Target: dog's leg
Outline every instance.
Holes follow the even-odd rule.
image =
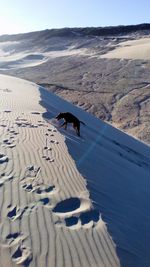
[[[80,125],[81,124],[77,125],[76,130],[78,136],[80,136]]]
[[[59,127],[63,127],[64,126],[65,131],[67,128],[67,122],[65,122]]]
[[[73,128],[75,129],[78,136],[80,136],[80,124],[73,124]]]
[[[65,125],[64,129],[67,130],[67,122],[65,122],[65,124],[63,125]]]

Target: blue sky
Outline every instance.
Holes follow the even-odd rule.
[[[149,13],[150,9],[150,0],[82,0],[0,0],[0,34],[9,34],[32,31],[55,28],[72,27],[102,26],[124,25],[145,23],[149,23],[150,15]]]

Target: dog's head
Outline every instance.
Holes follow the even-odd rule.
[[[63,113],[59,113],[55,118],[58,120],[62,119],[63,117]]]

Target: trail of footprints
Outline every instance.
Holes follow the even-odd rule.
[[[92,222],[93,226],[99,219],[99,212],[93,209],[87,205],[87,209],[82,209],[82,199],[76,197],[64,200],[59,203],[53,209],[53,205],[51,203],[52,194],[56,193],[55,186],[44,185],[40,175],[41,168],[37,166],[32,165],[25,168],[25,174],[23,178],[20,182],[22,188],[28,193],[34,194],[38,197],[38,201],[31,203],[24,207],[12,206],[8,206],[8,210],[7,217],[13,221],[20,218],[21,219],[23,215],[28,215],[32,212],[36,210],[40,205],[49,207],[58,220],[56,220],[56,225],[63,225],[67,227],[71,227],[78,224],[82,226],[91,222]],[[54,162],[54,159],[51,155],[52,148],[51,145],[57,145],[60,143],[56,140],[52,139],[55,135],[56,129],[47,127],[48,128],[45,134],[45,145],[43,148],[43,154],[42,158],[49,162]],[[19,127],[27,127],[36,128],[43,125],[46,121],[38,121],[38,124],[33,124],[29,122],[24,118],[20,117],[17,117],[15,123]],[[10,147],[13,147],[13,143],[10,141],[19,133],[12,127],[7,129],[9,137],[3,140],[4,144]],[[4,183],[9,181],[14,178],[11,176],[7,176],[3,173],[0,177],[0,187],[4,185]],[[8,161],[8,156],[0,153],[0,164]],[[40,112],[32,112],[32,114],[38,115]],[[50,198],[49,194],[50,193]]]
[[[6,138],[4,138],[2,142],[3,142],[2,147],[13,148],[16,146],[16,137],[19,133],[12,127],[8,128],[7,129],[7,133]]]
[[[29,216],[33,212],[37,210],[39,206],[47,207],[53,214],[55,219],[55,223],[56,227],[65,227],[73,229],[77,226],[83,227],[88,225],[94,227],[99,220],[100,216],[99,212],[91,207],[91,201],[82,199],[77,197],[73,197],[61,201],[54,206],[53,203],[53,195],[58,193],[54,185],[48,185],[44,184],[40,174],[41,174],[41,167],[33,165],[25,167],[25,172],[24,176],[20,181],[20,185],[24,191],[25,190],[27,194],[34,194],[38,200],[30,203],[26,206],[22,207],[8,205],[7,210],[7,218],[12,222],[18,219],[21,220],[25,216]],[[7,244],[11,245],[12,249],[12,253],[11,256],[13,261],[17,264],[23,264],[28,267],[32,259],[32,252],[30,248],[23,245],[23,241],[27,238],[23,233],[15,232],[14,233],[10,233],[6,236],[5,240]],[[47,130],[45,134],[45,145],[43,148],[43,153],[42,158],[48,162],[52,163],[55,160],[52,156],[52,150],[55,145],[59,145],[58,141],[54,139],[56,130],[49,128],[47,125]],[[12,126],[7,129],[7,137],[3,140],[2,145],[6,147],[12,148],[16,146],[15,139],[19,132],[15,130]],[[25,127],[36,128],[43,125],[46,122],[38,121],[38,124],[33,124],[29,122],[25,119],[17,116],[15,123],[18,127]],[[6,182],[10,182],[14,177],[3,173],[0,176],[0,189]],[[0,164],[8,163],[9,159],[6,154],[0,153]],[[37,112],[32,112],[32,114],[40,114]],[[8,127],[5,124],[4,127]]]
[[[55,188],[55,186],[44,185],[42,180],[39,174],[40,174],[41,168],[33,165],[26,167],[25,172],[24,178],[20,181],[20,185],[27,193],[36,194],[38,197],[38,201],[30,203],[26,206],[22,207],[9,205],[7,207],[7,218],[12,222],[18,219],[21,220],[25,216],[29,216],[33,212],[40,206],[45,206],[50,207],[50,197],[46,195],[51,193]],[[6,235],[5,240],[1,240],[4,245],[8,244],[12,249],[11,256],[13,261],[17,264],[24,264],[25,266],[29,266],[29,264],[32,259],[32,253],[31,248],[23,245],[23,241],[24,241],[26,237],[23,233],[15,232],[11,232]],[[3,141],[2,139],[1,143],[1,147],[6,148],[14,148],[16,145],[16,138],[19,133],[16,129],[21,127],[36,128],[41,126],[45,126],[45,121],[39,120],[37,124],[33,124],[25,119],[26,118],[18,117],[17,116],[14,127],[8,127],[6,119],[4,123],[1,123],[1,127],[5,128]],[[0,188],[2,188],[5,183],[11,182],[15,178],[11,175],[7,175],[4,171],[0,175]],[[4,153],[0,152],[0,165],[8,164],[10,158]],[[46,136],[54,137],[55,129],[48,129],[47,133],[51,132],[51,134],[46,134]],[[50,158],[50,155],[44,156],[42,158],[48,161],[52,162],[55,160]],[[42,151],[51,152],[52,148],[45,147]],[[49,144],[58,144],[58,142],[54,140],[50,140]],[[12,111],[8,110],[5,110],[4,113],[8,114]],[[31,114],[39,114],[38,112],[34,112]],[[48,146],[48,141],[46,141],[47,145]]]

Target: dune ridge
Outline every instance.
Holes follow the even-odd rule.
[[[8,76],[0,75],[0,134],[1,138],[0,163],[0,209],[1,207],[0,222],[0,267],[18,266],[62,266],[66,267],[77,266],[81,267],[94,266],[116,267],[120,265],[118,257],[116,253],[116,247],[108,231],[106,226],[99,213],[96,219],[92,202],[85,178],[79,172],[74,161],[68,151],[63,134],[59,132],[55,126],[43,118],[43,113],[47,111],[40,104],[40,92],[37,85],[29,82]]]

